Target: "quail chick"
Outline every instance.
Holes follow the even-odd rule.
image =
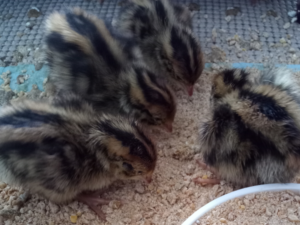
[[[1,109],[0,116],[0,180],[14,186],[20,186],[28,190],[32,193],[37,193],[57,204],[65,203],[77,199],[87,204],[102,218],[106,217],[97,205],[109,202],[94,194],[83,193],[87,191],[95,191],[106,187],[116,180],[138,179],[143,177],[150,181],[156,162],[157,157],[155,148],[152,142],[140,128],[125,117],[99,113],[94,111],[90,104],[78,97],[70,97],[63,100],[56,100],[54,104],[27,101],[14,103],[8,107]]]
[[[158,74],[165,75],[176,83],[184,87],[190,96],[193,94],[193,86],[200,76],[204,68],[204,63],[203,56],[200,45],[193,33],[191,29],[191,16],[188,11],[181,6],[174,6],[167,0],[131,0],[122,10],[115,26],[124,32],[132,35],[137,38],[143,54],[148,65],[152,68],[156,68]]]
[[[273,69],[263,74],[260,78],[252,80],[252,74],[241,70],[228,70],[217,75],[214,80],[213,85],[213,101],[212,112],[209,119],[202,125],[200,134],[204,163],[199,162],[203,168],[210,167],[212,172],[214,172],[221,178],[239,186],[248,186],[260,184],[277,183],[286,183],[292,181],[300,167],[300,99],[299,88],[289,71],[284,69]],[[219,180],[196,179],[195,182],[206,183],[217,183]],[[227,84],[229,87],[225,88]]]
[[[90,15],[77,8],[65,14],[53,13],[46,22],[46,28],[47,32],[46,43],[48,49],[47,53],[51,69],[50,80],[59,91],[72,91],[83,96],[86,99],[92,102],[94,106],[103,111],[104,110],[116,114],[121,113],[130,115],[139,121],[149,125],[165,127],[168,131],[172,131],[172,123],[174,119],[176,111],[176,101],[172,90],[165,79],[159,77],[150,70],[144,62],[140,51],[134,40],[118,33],[101,20],[92,15]]]

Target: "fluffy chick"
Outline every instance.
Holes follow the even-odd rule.
[[[72,91],[81,95],[86,99],[92,102],[94,106],[101,110],[105,110],[111,113],[122,113],[132,115],[136,119],[149,125],[162,126],[171,132],[176,110],[176,101],[172,90],[164,79],[157,77],[143,62],[140,50],[133,40],[118,33],[103,21],[92,15],[87,14],[78,8],[76,8],[71,11],[63,14],[56,12],[51,15],[46,22],[46,28],[47,32],[46,43],[48,49],[47,53],[51,69],[50,81],[61,91]]]
[[[14,186],[20,186],[28,190],[32,193],[37,193],[57,204],[65,203],[75,199],[85,202],[102,218],[106,217],[97,205],[109,202],[93,194],[81,193],[85,191],[93,191],[107,187],[114,181],[119,179],[123,180],[145,178],[150,181],[156,162],[157,157],[155,148],[152,142],[140,128],[125,117],[118,117],[107,114],[100,115],[86,102],[77,97],[68,97],[53,104],[28,101],[16,102],[11,106],[1,109],[0,116],[0,180]]]
[[[240,186],[248,186],[260,184],[277,183],[283,183],[290,182],[295,176],[300,168],[300,100],[299,88],[289,71],[284,69],[274,69],[265,73],[250,85],[247,81],[251,80],[252,75],[242,70],[228,70],[217,75],[214,80],[213,97],[213,106],[211,117],[202,125],[200,138],[201,138],[203,158],[206,165],[202,164],[203,168],[207,165],[212,168],[211,172],[216,172],[219,177]],[[217,183],[218,180],[196,179],[197,182],[206,183]],[[227,93],[217,90],[224,90],[225,85],[229,85]]]
[[[128,4],[124,6],[117,21],[115,26],[119,29],[134,36],[139,42],[143,54],[148,65],[152,68],[157,68],[157,73],[162,76],[166,76],[185,88],[190,96],[193,94],[193,86],[200,76],[204,68],[204,63],[203,56],[200,45],[193,33],[191,29],[191,16],[189,11],[181,6],[174,6],[167,0],[162,0],[158,1],[152,0],[131,0]]]

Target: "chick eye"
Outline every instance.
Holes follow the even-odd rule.
[[[142,171],[138,171],[138,174],[141,175],[142,173]]]
[[[123,168],[128,171],[132,171],[133,170],[133,166],[131,164],[124,162],[123,163]]]

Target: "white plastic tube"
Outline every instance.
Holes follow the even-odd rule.
[[[227,194],[216,199],[205,205],[198,210],[194,213],[186,220],[181,224],[184,225],[191,225],[194,223],[204,215],[219,205],[223,204],[229,200],[244,196],[250,194],[251,194],[270,191],[271,192],[275,192],[288,190],[300,193],[300,184],[289,183],[287,184],[273,184],[259,185],[246,188],[235,191]]]

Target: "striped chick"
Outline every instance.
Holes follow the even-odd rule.
[[[93,191],[102,190],[116,180],[124,180],[145,178],[149,183],[155,168],[157,156],[155,147],[150,138],[144,133],[142,129],[126,117],[101,114],[95,111],[90,104],[78,97],[69,96],[63,101],[64,105],[59,104],[62,99],[56,101],[52,104],[28,101],[19,102],[0,110],[0,180],[14,186],[20,186],[29,192],[38,194],[57,204],[61,204],[76,200],[82,201],[91,207],[101,218],[106,219],[104,214],[98,205],[110,203],[105,199],[101,198]]]
[[[253,74],[238,70],[228,70],[218,75],[214,81],[212,112],[206,122],[202,124],[200,136],[202,146],[201,150],[204,158],[204,163],[199,164],[204,168],[210,167],[212,172],[215,172],[220,178],[242,187],[260,184],[277,183],[286,183],[292,181],[295,176],[299,171],[300,167],[300,97],[298,84],[294,81],[290,71],[283,69],[273,69],[266,72],[251,85],[246,85],[247,77],[252,79]],[[218,183],[217,179],[200,179],[198,178],[194,181],[202,183]],[[220,82],[222,75],[225,82]],[[231,85],[224,89],[224,84]],[[223,92],[219,90],[232,90]],[[243,79],[235,79],[238,77]]]
[[[76,8],[64,14],[56,12],[51,15],[46,22],[46,28],[47,32],[46,41],[51,71],[50,80],[58,90],[62,91],[75,92],[81,95],[87,100],[91,101],[99,110],[117,114],[120,113],[132,116],[138,121],[142,121],[145,124],[157,127],[161,127],[172,132],[172,125],[176,111],[176,101],[172,90],[169,86],[165,79],[158,76],[149,69],[144,62],[139,48],[133,39],[120,34],[109,25],[96,17],[85,12],[78,8]]]

